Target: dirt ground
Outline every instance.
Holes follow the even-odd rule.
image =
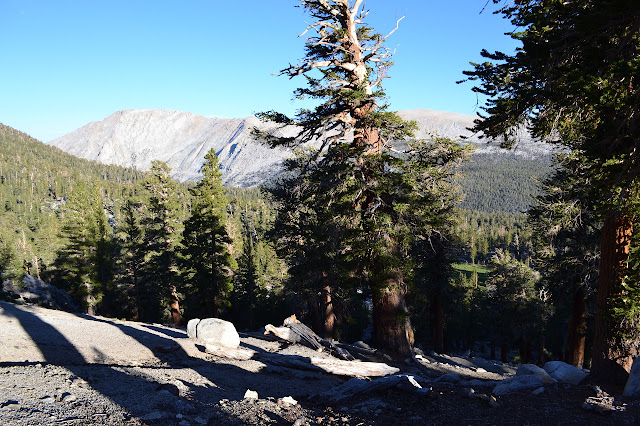
[[[325,425],[532,424],[640,424],[640,400],[620,397],[622,389],[597,383],[614,398],[614,411],[604,414],[583,409],[584,399],[595,396],[590,379],[577,386],[549,384],[535,396],[532,389],[517,391],[498,397],[491,405],[477,394],[490,395],[496,383],[513,375],[515,367],[485,360],[466,357],[425,355],[423,365],[397,364],[403,374],[412,375],[427,392],[395,387],[357,395],[332,403],[319,395],[334,390],[350,378],[321,372],[287,368],[256,359],[236,361],[207,354],[199,343],[187,337],[185,331],[158,325],[115,320],[0,302],[0,424],[7,425],[122,425],[300,425],[320,424]],[[293,345],[256,333],[241,333],[241,346],[255,351],[302,357],[331,357],[299,345]],[[454,372],[459,379],[450,384],[440,376]],[[247,390],[255,391],[258,398],[244,398]]]

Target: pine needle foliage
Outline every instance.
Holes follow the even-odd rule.
[[[329,277],[329,282],[345,285],[351,280],[369,288],[373,298],[374,310],[374,340],[380,349],[400,358],[410,353],[408,336],[412,334],[405,298],[413,265],[409,255],[417,230],[439,223],[440,210],[434,206],[445,199],[438,197],[439,183],[447,180],[448,172],[438,175],[438,171],[454,169],[466,151],[450,143],[415,144],[409,152],[397,153],[391,142],[412,137],[417,123],[405,121],[389,110],[382,84],[392,64],[393,51],[385,46],[385,41],[399,26],[386,35],[376,32],[364,22],[369,11],[362,9],[362,0],[311,1],[300,0],[299,4],[313,19],[304,34],[309,33],[305,47],[306,54],[299,64],[284,68],[279,74],[291,77],[304,76],[306,86],[295,90],[295,98],[315,101],[318,105],[312,109],[300,109],[293,118],[274,111],[257,114],[260,119],[278,124],[286,132],[254,130],[254,135],[272,146],[289,146],[301,148],[300,155],[285,165],[290,176],[281,182],[282,191],[275,197],[287,208],[279,211],[286,216],[283,237],[289,240],[295,267],[307,268],[311,262],[318,277]],[[423,161],[431,155],[426,150],[444,148],[436,165]]]

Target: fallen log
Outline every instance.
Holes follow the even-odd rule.
[[[286,355],[270,353],[256,353],[255,358],[268,363],[284,367],[315,371],[320,371],[331,374],[354,377],[380,377],[398,373],[399,369],[383,363],[367,362],[349,361],[333,359],[303,357],[295,355]]]
[[[355,359],[349,352],[344,349],[339,347],[332,342],[321,338],[308,327],[304,324],[297,320],[296,316],[292,315],[284,320],[283,327],[276,327],[270,324],[265,325],[265,334],[272,333],[284,340],[294,343],[301,343],[315,350],[321,351],[326,347],[331,354],[341,359],[351,361]]]
[[[287,327],[276,327],[268,323],[265,327],[264,335],[271,333],[283,340],[296,344],[300,342],[300,336],[291,329]]]

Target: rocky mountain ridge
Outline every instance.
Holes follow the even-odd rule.
[[[272,125],[263,123],[255,117],[237,118],[206,117],[187,112],[153,109],[117,111],[102,121],[90,123],[49,143],[68,153],[81,158],[143,170],[149,169],[152,160],[162,160],[171,167],[174,178],[181,181],[190,181],[198,179],[205,154],[213,147],[219,157],[224,184],[230,186],[249,187],[259,185],[279,172],[281,161],[291,154],[291,150],[282,148],[272,149],[253,139],[250,132],[253,127],[264,129]],[[519,143],[515,150],[507,152],[466,129],[473,125],[474,117],[462,114],[425,110],[409,110],[398,112],[404,119],[417,121],[419,125],[417,137],[425,138],[434,133],[452,138],[467,137],[466,141],[477,146],[476,155],[537,157],[550,155],[550,145],[532,140],[525,131],[520,132]]]

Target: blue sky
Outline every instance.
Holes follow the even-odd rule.
[[[301,78],[291,80],[273,74],[302,58],[304,40],[296,37],[305,30],[308,18],[294,0],[248,0],[233,2],[214,0],[76,0],[0,0],[0,122],[25,132],[46,143],[92,121],[99,121],[120,109],[153,108],[187,111],[202,115],[241,118],[257,112],[273,109],[290,114],[303,105],[292,99],[293,90],[304,83]],[[511,29],[510,23],[491,13],[496,7],[491,3],[480,13],[488,0],[438,1],[434,0],[368,0],[365,5],[370,12],[367,22],[384,35],[394,28],[397,17],[405,16],[398,31],[389,38],[387,45],[396,49],[395,62],[384,85],[393,110],[420,108],[474,114],[477,110],[477,99],[469,84],[455,85],[471,61],[479,61],[481,48],[512,52],[516,44],[503,34]]]

